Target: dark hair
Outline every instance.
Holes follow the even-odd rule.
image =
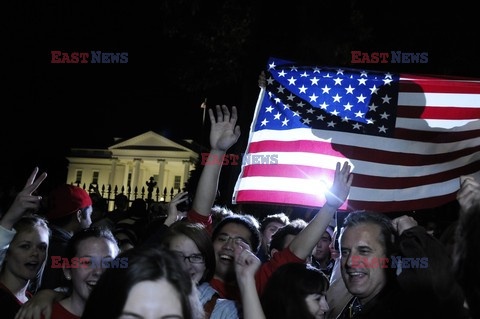
[[[52,224],[59,227],[64,227],[74,220],[78,219],[77,218],[77,211],[75,211],[75,212],[62,217],[51,219],[49,220],[50,224]],[[94,208],[91,206],[87,206],[78,210],[82,210],[81,211],[82,218],[86,219],[87,217],[87,212],[86,212],[90,207]]]
[[[128,198],[125,194],[121,193],[115,196],[114,203],[117,208],[119,208],[119,207],[124,209],[128,208],[128,204],[129,202]]]
[[[279,213],[266,216],[261,222],[260,231],[263,233],[265,230],[269,223],[276,222],[283,224],[284,226],[287,225],[290,221],[289,222],[289,217],[282,212],[283,213]]]
[[[260,244],[260,234],[258,225],[255,224],[255,220],[253,216],[245,216],[237,214],[233,214],[233,215],[225,217],[222,221],[219,222],[213,231],[212,236],[212,242],[217,238],[220,232],[224,226],[228,224],[233,223],[244,226],[246,228],[247,228],[251,235],[250,238],[251,247],[253,253],[257,254]]]
[[[454,267],[458,281],[462,287],[469,309],[472,318],[480,318],[480,305],[478,302],[480,299],[480,282],[477,274],[479,261],[480,243],[480,203],[475,203],[467,212],[463,212],[467,218],[461,218],[457,230],[457,239],[454,256]]]
[[[183,319],[190,319],[197,318],[199,313],[202,313],[202,308],[200,304],[196,290],[188,273],[178,266],[178,259],[173,252],[163,249],[140,247],[126,251],[120,254],[117,258],[126,258],[128,261],[128,267],[124,268],[109,268],[102,275],[96,286],[89,296],[82,317],[90,319],[118,318],[121,314],[133,286],[144,281],[156,281],[161,279],[165,279],[177,290],[182,308]]]
[[[220,221],[224,219],[225,217],[234,215],[234,212],[226,207],[217,205],[215,205],[211,208],[212,224],[212,229],[216,228],[216,227]]]
[[[21,233],[26,231],[30,231],[36,227],[41,227],[45,229],[48,233],[50,238],[51,231],[48,225],[48,221],[43,217],[36,215],[27,215],[20,218],[13,226],[13,229],[17,232],[11,242]],[[46,258],[38,272],[35,279],[30,281],[29,285],[28,290],[34,293],[40,286],[43,273],[46,263],[48,259],[48,249],[47,251]],[[4,261],[1,267],[0,272],[3,272],[7,261],[8,249],[7,249]]]
[[[129,214],[131,218],[132,216],[146,218],[147,216],[147,204],[145,200],[140,198],[136,198],[132,203],[129,209]]]
[[[264,293],[261,298],[262,307],[265,313],[267,319],[294,319],[298,318],[307,319],[314,319],[314,317],[309,311],[305,299],[310,294],[321,294],[325,293],[329,286],[329,282],[326,276],[319,270],[307,264],[301,263],[288,263],[278,268],[272,275],[268,281]]]
[[[287,225],[277,230],[277,231],[272,237],[269,247],[269,252],[270,254],[273,248],[279,251],[283,250],[285,245],[285,240],[288,235],[292,235],[296,236],[308,225],[304,220],[300,219],[295,219]]]
[[[216,260],[212,242],[208,233],[203,225],[196,223],[192,223],[188,221],[178,221],[171,225],[162,243],[168,250],[171,240],[178,235],[183,235],[191,239],[195,244],[204,258],[205,258],[205,263],[206,269],[199,283],[208,282],[213,277],[215,270]]]
[[[379,239],[383,246],[384,250],[386,256],[390,256],[394,254],[396,250],[395,247],[395,239],[396,233],[393,227],[391,219],[384,215],[380,213],[369,212],[365,211],[356,211],[351,213],[345,218],[344,223],[344,228],[357,226],[363,224],[371,224],[376,225],[380,227],[380,237]]]
[[[78,249],[80,242],[86,239],[94,237],[95,238],[103,238],[108,240],[112,242],[118,250],[118,245],[116,240],[112,233],[108,228],[98,227],[91,227],[86,229],[81,230],[73,235],[71,239],[68,241],[67,246],[65,252],[65,256],[70,260],[77,255]]]

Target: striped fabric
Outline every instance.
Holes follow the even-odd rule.
[[[455,199],[461,175],[480,175],[480,80],[448,77],[421,76],[349,69],[303,66],[290,62],[271,58],[268,65],[267,88],[261,90],[250,132],[249,140],[240,175],[235,186],[233,203],[272,203],[316,207],[325,205],[323,191],[331,185],[336,163],[347,161],[353,166],[354,180],[348,200],[342,208],[346,210],[363,209],[382,212],[414,210],[437,207]]]

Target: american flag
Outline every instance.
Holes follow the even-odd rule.
[[[348,200],[341,209],[348,210],[363,209],[381,212],[417,210],[436,207],[454,200],[459,186],[459,175],[480,175],[480,80],[448,77],[422,76],[346,68],[303,66],[285,60],[269,58],[266,77],[267,86],[260,92],[250,132],[248,144],[240,175],[235,186],[233,203],[271,203],[312,207],[324,206],[325,200],[323,193],[332,183],[336,163],[347,161],[353,166],[354,179]]]

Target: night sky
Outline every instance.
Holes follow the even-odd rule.
[[[295,1],[293,8],[278,1],[190,1],[174,0],[149,3],[125,1],[102,1],[87,3],[54,0],[28,3],[6,3],[1,11],[3,41],[2,60],[2,108],[1,143],[3,168],[0,179],[2,185],[21,184],[35,165],[49,172],[50,184],[65,178],[67,164],[65,157],[71,147],[106,147],[112,145],[114,137],[128,138],[152,129],[171,138],[199,138],[202,127],[202,111],[199,104],[208,97],[208,105],[224,104],[239,106],[242,137],[234,151],[243,153],[258,92],[257,77],[270,56],[319,65],[353,67],[400,72],[480,77],[480,64],[478,58],[479,29],[475,10],[460,1],[441,3],[429,8],[418,7],[419,1],[359,1],[328,3],[324,1]],[[354,65],[350,63],[352,50],[367,52],[428,52],[428,64],[382,64]],[[51,51],[74,52],[99,51],[106,52],[128,52],[128,64],[51,64]]]

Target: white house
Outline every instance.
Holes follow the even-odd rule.
[[[166,187],[168,194],[172,188],[177,192],[182,189],[188,179],[190,170],[194,170],[194,164],[198,157],[190,140],[175,142],[153,131],[149,131],[132,138],[120,141],[106,149],[72,149],[70,154],[67,158],[69,161],[67,183],[79,183],[87,187],[91,184],[101,187],[111,185],[113,189],[117,185],[119,192],[123,186],[126,190],[130,185],[132,193],[137,186],[139,193],[144,186],[147,190],[146,182],[153,177],[161,194]]]

